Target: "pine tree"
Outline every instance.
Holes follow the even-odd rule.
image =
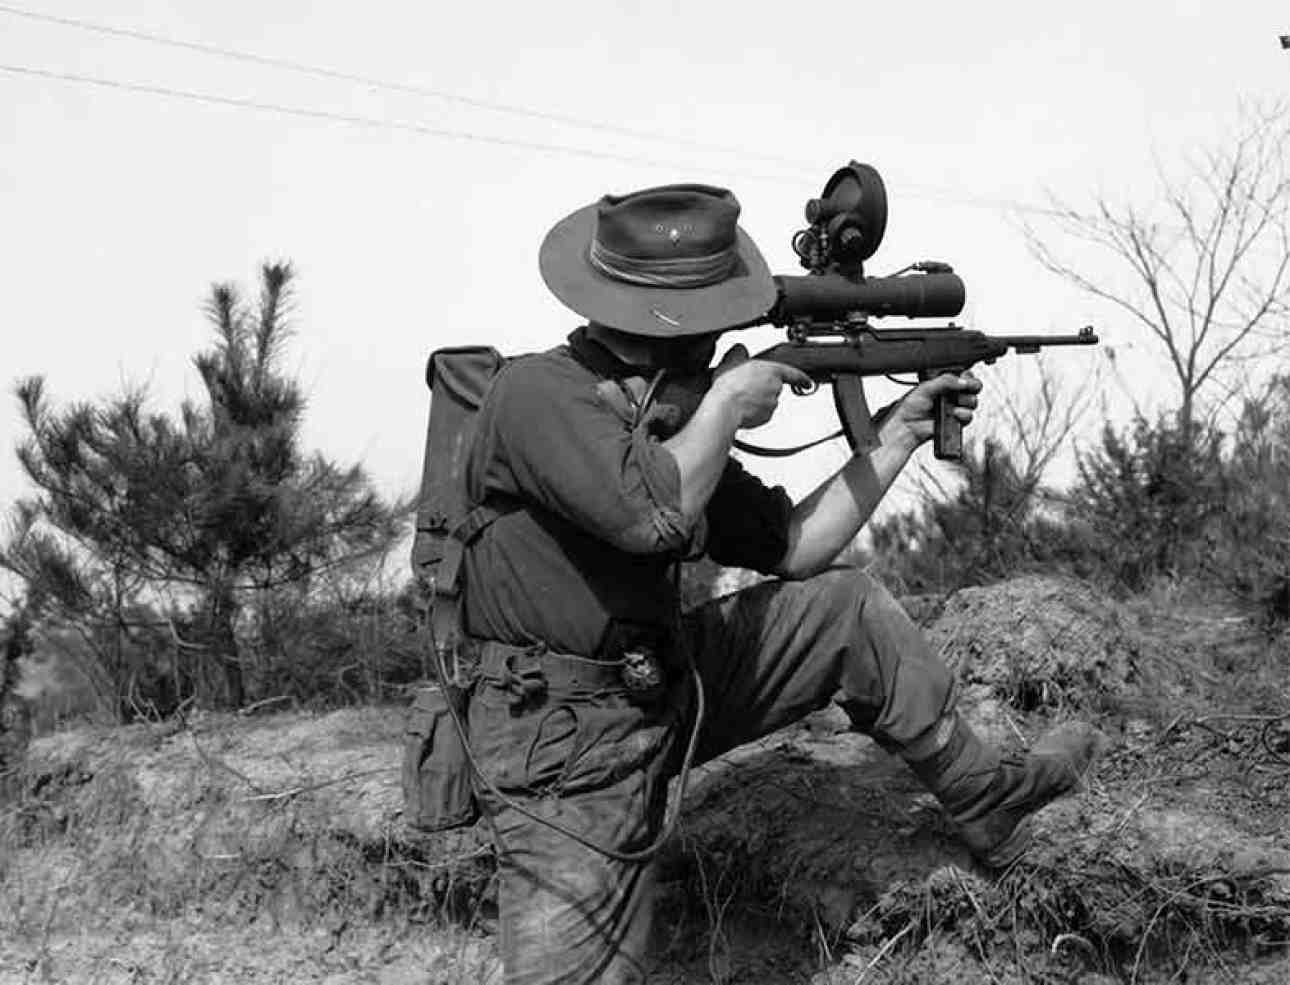
[[[0,561],[68,615],[79,613],[102,626],[115,620],[118,652],[140,603],[185,613],[198,638],[183,640],[182,655],[200,705],[235,708],[247,700],[245,662],[238,640],[238,618],[250,593],[307,587],[318,574],[386,549],[399,534],[403,507],[383,501],[359,466],[342,467],[299,446],[305,401],[297,383],[282,372],[280,358],[287,340],[293,273],[289,263],[264,265],[258,299],[250,304],[232,284],[214,284],[205,309],[215,331],[214,344],[193,360],[206,392],[203,404],[185,402],[177,418],[146,412],[146,393],[135,388],[97,405],[82,402],[59,411],[49,406],[42,377],[26,378],[16,387],[29,433],[17,454],[38,495],[19,504],[14,532]],[[112,661],[107,647],[109,675],[120,676],[123,660]]]

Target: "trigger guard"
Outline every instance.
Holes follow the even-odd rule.
[[[790,384],[790,388],[795,395],[802,397],[812,395],[818,391],[820,384],[816,381],[812,380],[806,384]]]

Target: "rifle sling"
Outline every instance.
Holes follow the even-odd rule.
[[[839,437],[846,436],[851,440],[845,429],[840,427],[837,431],[803,444],[785,448],[771,448],[747,443],[737,439],[732,443],[735,448],[746,453],[762,457],[780,458],[793,455]],[[889,415],[898,406],[899,400],[885,406],[873,415],[871,427],[874,433],[885,423]]]
[[[832,433],[800,445],[784,448],[773,448],[747,443],[737,439],[732,443],[735,448],[746,453],[762,457],[780,458],[793,455],[844,435],[842,428]]]

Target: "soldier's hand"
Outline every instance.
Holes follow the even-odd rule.
[[[771,361],[750,359],[746,348],[740,343],[727,351],[714,371],[713,383],[709,393],[717,399],[725,401],[735,415],[740,428],[754,428],[769,422],[776,408],[783,385],[808,385],[812,382],[807,374],[791,366]]]
[[[982,390],[982,383],[970,371],[959,375],[943,374],[921,383],[915,387],[895,406],[884,424],[884,428],[895,427],[904,429],[914,447],[930,439],[934,432],[934,404],[937,397],[943,395],[957,395],[953,415],[964,425],[970,424],[979,401],[977,394]]]

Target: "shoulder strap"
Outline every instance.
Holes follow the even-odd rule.
[[[453,652],[460,643],[463,632],[461,612],[461,568],[466,549],[496,519],[522,508],[520,500],[509,497],[494,496],[469,511],[459,524],[453,529],[443,545],[442,559],[431,585],[431,628],[434,646],[444,652]]]
[[[520,508],[519,500],[499,497],[491,497],[482,504],[470,510],[458,525],[452,530],[443,546],[443,557],[436,574],[434,588],[435,594],[442,596],[455,596],[459,594],[461,566],[466,548],[495,520]]]

